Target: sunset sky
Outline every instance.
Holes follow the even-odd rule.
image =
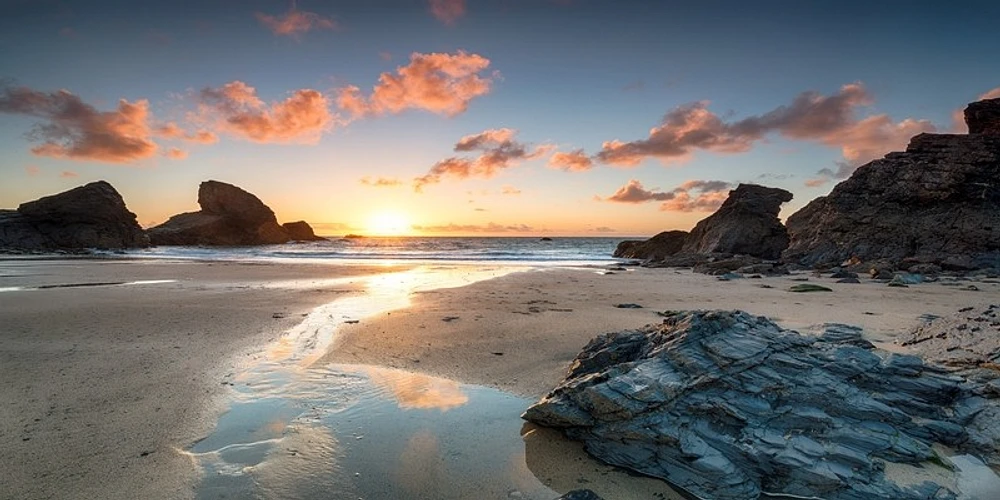
[[[509,0],[352,1],[208,0],[170,2],[6,0],[0,6],[0,205],[14,209],[19,203],[103,178],[116,186],[143,225],[157,224],[176,213],[196,210],[197,183],[212,178],[250,190],[275,210],[280,222],[306,219],[322,234],[403,230],[414,234],[647,236],[666,229],[687,229],[711,212],[739,181],[786,188],[796,195],[783,216],[825,193],[860,164],[905,146],[910,136],[923,131],[965,132],[955,113],[979,97],[1000,97],[999,2],[824,2]]]

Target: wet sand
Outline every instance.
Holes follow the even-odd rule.
[[[0,260],[0,288],[150,281],[154,283],[34,289],[0,292],[0,438],[0,460],[5,466],[0,478],[0,498],[98,498],[115,499],[192,497],[198,476],[197,466],[180,450],[209,433],[226,406],[231,389],[225,383],[316,306],[353,291],[353,285],[332,279],[393,271],[393,267],[298,265],[292,266],[186,262],[67,260],[15,260]]]
[[[186,449],[213,432],[247,369],[294,351],[289,339],[311,347],[293,360],[308,369],[332,363],[398,368],[498,388],[533,400],[558,383],[575,354],[596,334],[658,322],[657,310],[736,307],[773,318],[786,326],[808,331],[827,321],[861,325],[874,340],[891,341],[893,335],[919,323],[923,314],[946,315],[962,307],[998,301],[1000,283],[976,283],[980,292],[934,283],[891,289],[882,284],[831,284],[830,280],[809,278],[834,288],[832,293],[791,293],[785,290],[797,282],[785,277],[719,282],[713,277],[666,269],[638,269],[601,275],[596,269],[519,270],[486,267],[429,266],[416,273],[395,273],[408,267],[250,264],[146,261],[0,260],[0,289],[74,284],[133,283],[82,287],[60,287],[0,292],[0,425],[0,459],[8,466],[0,479],[0,492],[13,498],[92,498],[188,498],[194,496],[200,467]],[[557,490],[580,486],[578,473],[564,468],[574,447],[526,429],[527,467],[547,486]],[[363,287],[381,297],[377,315],[367,316],[361,299],[355,316],[340,311],[331,339],[292,338],[318,306],[365,294]],[[281,446],[303,448],[301,424],[292,423]],[[273,462],[259,467],[261,474],[282,470]],[[615,308],[624,302],[642,305],[640,309]]]
[[[805,332],[817,332],[823,323],[834,322],[861,326],[869,338],[881,346],[899,350],[891,341],[896,335],[920,324],[924,313],[945,316],[965,307],[1000,302],[1000,283],[961,282],[954,286],[944,285],[946,281],[895,288],[882,283],[840,284],[804,273],[793,276],[725,281],[684,270],[638,268],[604,275],[593,269],[550,269],[521,272],[459,288],[417,293],[411,307],[346,326],[324,360],[342,363],[375,364],[420,371],[473,384],[486,385],[527,397],[539,398],[562,379],[570,362],[588,341],[599,334],[661,322],[657,311],[695,309],[739,309],[769,317],[783,326]],[[804,279],[832,288],[833,292],[792,293],[787,289]],[[643,306],[634,310],[614,306],[630,303]],[[962,289],[973,283],[980,291]]]

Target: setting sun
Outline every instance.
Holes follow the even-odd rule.
[[[374,236],[395,236],[408,235],[412,233],[412,229],[410,220],[406,215],[396,212],[378,212],[369,217],[366,226],[366,234]]]

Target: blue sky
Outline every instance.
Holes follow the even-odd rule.
[[[0,71],[6,94],[0,94],[0,206],[5,207],[101,178],[118,187],[143,224],[157,223],[174,213],[195,209],[197,182],[211,178],[233,183],[259,195],[283,219],[326,223],[330,231],[373,230],[371,219],[392,217],[430,233],[491,233],[648,235],[666,229],[686,229],[709,213],[724,191],[700,191],[687,181],[756,182],[790,189],[795,195],[785,213],[824,193],[858,164],[905,145],[907,136],[920,131],[952,132],[954,111],[1000,86],[1000,39],[994,29],[1000,6],[992,2],[698,2],[547,0],[436,0],[451,16],[435,15],[433,2],[240,1],[156,2],[3,2],[0,20]],[[447,113],[424,97],[408,94],[398,109],[387,108],[375,89],[383,75],[401,79],[408,92],[425,87],[426,73],[404,75],[406,68],[464,64],[476,56],[489,64],[454,77],[485,82],[483,91],[440,97],[464,109]],[[94,120],[111,120],[120,100],[149,102],[141,122],[151,130],[121,133],[148,146],[132,156],[85,152]],[[278,131],[278,103],[295,96],[322,100],[321,123]],[[275,120],[267,134],[255,136],[236,125],[231,81],[253,87],[257,103],[238,112]],[[62,88],[93,109],[90,115],[59,118],[29,102],[66,103]],[[160,135],[154,130],[170,121],[186,132],[203,130],[219,138],[215,143],[199,143]],[[573,172],[549,167],[552,154],[578,151],[592,163]],[[352,115],[336,99],[347,86],[357,86],[366,111]],[[285,33],[266,19],[312,19],[307,28]],[[456,142],[479,135],[487,149],[454,152]],[[617,139],[632,156],[595,156]],[[778,114],[804,92],[812,92],[811,105]],[[36,126],[63,125],[56,139],[41,137]],[[701,102],[692,112],[664,122],[667,112]],[[431,174],[436,181],[416,193],[412,179]],[[396,185],[375,188],[360,181],[364,178],[393,180]],[[708,141],[677,136],[692,130],[712,136]],[[635,180],[644,190],[611,195]],[[829,123],[817,129],[811,119],[830,112]],[[210,101],[202,89],[217,89],[226,97]],[[740,120],[771,116],[766,127]],[[466,162],[434,168],[452,156]],[[60,147],[38,149],[49,140]]]

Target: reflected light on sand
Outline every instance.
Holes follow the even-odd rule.
[[[375,367],[360,367],[359,371],[364,374],[375,384],[384,390],[395,399],[399,408],[404,409],[436,409],[444,412],[465,405],[469,399],[458,382],[450,380],[412,372]]]

